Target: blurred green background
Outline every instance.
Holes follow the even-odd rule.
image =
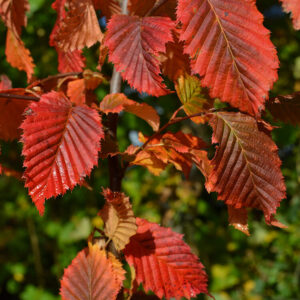
[[[283,163],[282,168],[287,187],[287,200],[283,201],[278,211],[278,219],[289,226],[286,230],[270,227],[265,224],[261,213],[254,211],[250,214],[250,224],[251,236],[248,237],[228,226],[226,206],[213,195],[208,195],[203,186],[204,177],[194,168],[188,181],[172,167],[167,168],[160,177],[155,177],[141,167],[133,167],[129,169],[123,183],[123,190],[131,198],[136,215],[172,228],[185,235],[185,240],[199,256],[209,275],[209,289],[217,300],[260,300],[264,299],[285,300],[300,300],[300,128],[274,122],[267,116],[268,121],[279,127],[273,133]],[[95,216],[103,204],[103,199],[100,193],[102,186],[108,187],[107,161],[99,161],[99,166],[86,181],[95,189],[91,191],[83,187],[78,187],[64,196],[46,201],[46,214],[41,218],[22,184],[12,177],[0,176],[0,299],[45,300],[58,299],[59,281],[64,269],[86,244],[86,239],[93,226],[101,225],[101,220]],[[271,93],[275,95],[300,91],[300,33],[293,30],[288,16],[283,13],[278,2],[274,0],[257,0],[258,7],[265,16],[265,26],[271,30],[271,37],[278,51],[280,62],[279,79]],[[47,0],[30,0],[31,10],[28,15],[28,26],[23,32],[22,37],[26,45],[30,49],[37,67],[35,74],[40,78],[57,73],[57,57],[55,51],[48,46],[48,38],[57,16],[50,6],[53,1]],[[137,139],[137,129],[146,134],[151,134],[151,128],[144,122],[129,114],[123,114],[120,118],[118,136],[122,150]],[[10,67],[6,61],[4,52],[6,30],[2,22],[0,28],[0,74],[6,74],[12,79],[14,87],[26,86],[26,78],[24,73]],[[16,141],[9,143],[1,142],[2,153],[0,161],[3,165],[22,171],[21,144]],[[143,96],[143,100],[155,106],[160,113],[162,123],[166,122],[173,112],[180,104],[176,96],[172,95],[156,99]],[[209,140],[210,130],[207,126],[197,126],[187,122],[170,129],[186,131]],[[95,55],[97,47],[93,47],[87,54],[88,67],[95,69],[97,59]],[[97,91],[99,100],[108,92],[108,86],[103,86]],[[125,90],[131,98],[138,99],[139,95],[125,86]],[[111,67],[107,67],[107,75],[111,71]],[[201,295],[197,299],[207,299]]]

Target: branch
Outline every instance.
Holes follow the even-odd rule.
[[[155,11],[165,3],[169,0],[158,0],[152,8],[146,13],[145,17],[151,16]]]
[[[121,185],[124,174],[124,168],[121,167],[119,160],[119,156],[115,156],[111,157],[108,157],[108,161],[110,181],[110,187],[112,191],[121,191]],[[118,114],[109,114],[107,121],[107,126],[111,135],[112,139],[116,141],[117,139],[117,134]],[[111,79],[110,88],[110,93],[118,93],[121,91],[121,87],[122,79],[120,74],[114,67],[113,74]],[[121,3],[122,9],[122,13],[126,15],[128,14],[127,8],[128,0],[123,0]]]
[[[39,98],[38,97],[22,95],[17,95],[5,93],[0,93],[0,98],[13,99],[28,101],[33,101],[38,102],[39,100]]]
[[[145,149],[148,144],[159,135],[166,129],[170,126],[177,123],[194,118],[210,114],[212,113],[224,111],[224,108],[220,109],[211,109],[208,111],[197,113],[192,115],[188,115],[183,117],[176,117],[177,114],[181,108],[180,106],[180,109],[176,110],[175,112],[167,123],[163,126],[156,132],[151,136],[149,138],[134,154],[136,155],[140,152]]]

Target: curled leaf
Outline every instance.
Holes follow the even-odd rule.
[[[113,192],[109,189],[104,189],[103,194],[106,200],[106,203],[102,210],[99,213],[105,223],[105,227],[104,231],[107,237],[113,241],[115,246],[118,251],[123,250],[128,243],[131,236],[135,234],[137,229],[136,220],[128,197],[126,197],[123,193],[117,192]]]

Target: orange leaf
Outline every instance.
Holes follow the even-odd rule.
[[[27,25],[27,20],[26,13],[29,9],[29,4],[28,0],[0,0],[0,15],[4,22],[7,27],[12,31],[13,31],[15,36],[20,36],[21,34],[22,27]]]
[[[277,154],[277,147],[269,135],[269,130],[252,117],[241,113],[223,112],[212,115],[210,123],[213,129],[213,134],[212,143],[219,143],[214,157],[211,162],[213,169],[210,174],[206,186],[208,191],[214,191],[218,192],[218,199],[225,201],[226,204],[238,209],[245,207],[250,207],[259,209],[263,211],[266,221],[269,222],[272,215],[276,213],[276,208],[280,205],[280,201],[285,197],[285,187],[283,177],[280,168],[281,162]]]
[[[155,175],[158,175],[165,169],[166,165],[170,163],[174,165],[176,169],[182,171],[187,178],[194,161],[198,167],[203,157],[194,157],[200,153],[203,155],[201,149],[205,148],[206,144],[200,139],[194,136],[187,134],[185,134],[179,131],[175,134],[171,133],[156,136],[146,147],[135,156],[134,160],[130,162],[133,165],[139,165],[149,168],[147,169]],[[129,155],[134,155],[134,151],[130,148],[126,150]],[[128,152],[132,150],[132,153]]]
[[[106,236],[113,241],[114,245],[118,251],[123,250],[129,242],[130,237],[134,235],[137,229],[136,220],[128,197],[126,197],[123,193],[117,192],[113,192],[109,189],[104,189],[103,194],[106,200],[106,203],[102,210],[99,213],[105,223],[105,227],[104,231]]]
[[[159,75],[160,71],[159,66],[160,63],[156,57],[160,52],[165,53],[165,44],[172,40],[171,30],[175,25],[169,18],[161,17],[148,17],[140,18],[135,16],[115,15],[109,20],[107,34],[105,40],[105,44],[109,50],[109,60],[115,64],[115,68],[119,71],[124,79],[134,88],[140,92],[144,92],[156,96],[164,95],[168,93],[166,86],[162,83],[162,79]]]
[[[152,127],[154,131],[158,131],[160,124],[160,119],[155,109],[149,105],[145,103],[139,103],[129,99],[122,93],[118,93],[116,94],[112,94],[106,95],[100,104],[100,108],[105,114],[112,113],[118,113],[124,110],[125,111],[133,114],[144,120]]]
[[[185,53],[189,54],[192,59],[191,64],[192,71],[203,77],[201,81],[203,86],[208,87],[212,98],[219,98],[223,101],[229,103],[240,110],[253,115],[259,115],[270,90],[277,79],[277,71],[279,64],[275,48],[270,39],[270,33],[263,25],[263,17],[257,9],[254,0],[179,0],[177,10],[178,21],[182,22],[182,31],[180,35],[180,40],[185,41]]]
[[[119,290],[125,277],[124,275],[125,271],[122,269],[121,262],[117,263],[117,260],[111,256],[107,258],[105,251],[99,249],[99,246],[90,244],[89,247],[81,251],[72,262],[70,266],[65,271],[61,283],[60,293],[62,297],[62,300],[106,300],[110,299],[112,300],[116,299]]]
[[[26,168],[24,175],[26,182],[25,186],[29,189],[29,192],[41,215],[44,211],[44,205],[45,199],[62,194],[82,181],[83,177],[90,174],[91,170],[98,162],[98,152],[100,149],[100,141],[104,136],[102,129],[101,121],[98,112],[86,106],[75,106],[61,93],[53,92],[42,95],[39,102],[31,103],[30,108],[31,112],[27,116],[21,127],[24,131],[22,139],[24,145],[22,153],[25,157],[24,165]]]
[[[102,41],[103,35],[100,29],[98,21],[93,5],[92,0],[88,0],[76,1],[72,0],[69,5],[69,10],[66,14],[66,17],[61,21],[61,25],[58,30],[56,38],[58,47],[65,51],[69,51],[80,50],[86,47],[90,47],[98,41]]]
[[[7,31],[6,46],[5,55],[6,53],[7,60],[12,66],[18,69],[26,72],[28,81],[30,82],[32,78],[32,74],[34,73],[34,69],[35,65],[34,66],[33,60],[28,49],[26,49],[23,43],[19,37],[14,34],[14,32],[9,29]]]

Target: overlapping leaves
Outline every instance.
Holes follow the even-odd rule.
[[[183,133],[180,131],[174,134],[172,133],[167,133],[162,135],[158,135],[149,142],[147,142],[147,138],[140,136],[142,141],[148,144],[139,152],[138,148],[132,146],[127,149],[127,153],[134,156],[134,158],[131,162],[132,165],[140,165],[145,167],[155,175],[159,175],[164,170],[168,164],[173,164],[176,168],[184,173],[186,177],[188,177],[193,163],[194,162],[199,169],[205,173],[203,168],[207,168],[203,162],[204,157],[207,161],[206,153],[203,149],[206,147],[206,143],[198,137]]]
[[[114,242],[114,245],[118,251],[123,250],[128,243],[131,236],[135,234],[137,230],[136,220],[128,197],[126,197],[123,193],[117,192],[113,192],[109,189],[104,189],[103,194],[106,200],[106,203],[102,210],[99,213],[105,223],[105,231],[106,236]]]
[[[125,95],[121,93],[115,94],[109,94],[101,101],[100,106],[101,111],[105,113],[120,113],[121,111],[125,111],[133,114],[146,121],[153,129],[155,131],[159,130],[160,121],[159,117],[155,109],[149,105],[145,103],[139,103],[135,101],[128,99]]]
[[[218,97],[223,101],[228,102],[242,111],[255,115],[259,114],[260,110],[264,108],[265,99],[268,98],[268,92],[277,78],[278,61],[275,49],[269,38],[269,32],[263,25],[263,17],[256,8],[255,1],[249,0],[244,1],[236,0],[178,0],[177,17],[182,24],[182,31],[180,35],[180,40],[185,41],[185,53],[190,54],[192,71],[202,76],[202,85],[208,87],[212,98]]]

